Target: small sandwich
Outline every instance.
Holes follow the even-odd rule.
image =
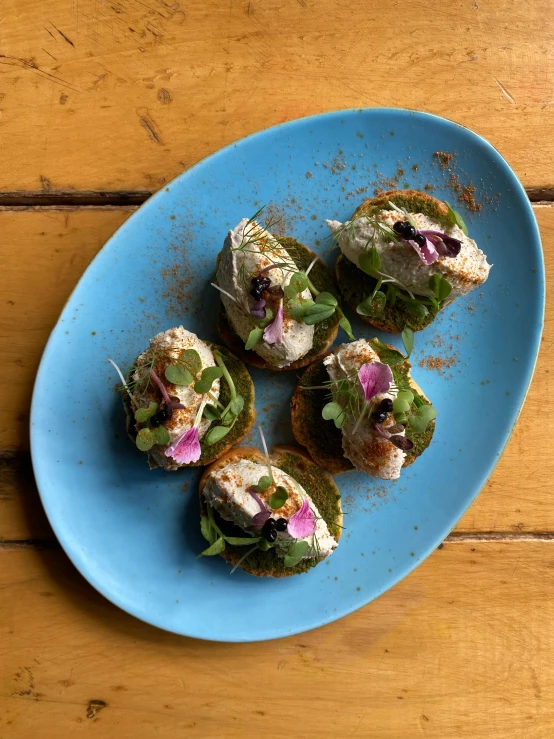
[[[226,345],[243,360],[259,367],[280,370],[296,369],[307,365],[326,352],[336,338],[339,323],[349,337],[353,338],[349,322],[342,312],[336,297],[338,292],[333,275],[321,259],[305,246],[291,238],[274,236],[256,221],[260,211],[250,219],[243,218],[228,234],[217,262],[216,286],[221,295],[219,326],[221,336]]]
[[[205,470],[200,481],[201,531],[209,545],[199,556],[220,555],[233,566],[232,572],[238,567],[250,574],[262,577],[283,577],[306,572],[332,554],[338,543],[342,528],[341,497],[333,478],[309,459],[305,452],[293,447],[275,447],[271,455],[263,454],[255,448],[239,447],[231,450]]]
[[[128,373],[127,380],[114,362],[109,360],[116,369],[122,382],[121,390],[127,415],[127,432],[140,451],[147,452],[150,468],[162,467],[166,470],[175,470],[185,467],[206,465],[217,459],[233,445],[241,441],[251,429],[255,420],[254,385],[244,364],[226,349],[202,340],[181,326],[158,334],[151,340],[149,348],[138,357]]]
[[[429,445],[434,432],[436,411],[410,376],[410,363],[400,351],[375,339],[371,341],[361,339],[340,346],[306,370],[293,395],[291,406],[293,432],[298,442],[307,448],[314,461],[333,474],[355,469],[385,480],[399,479],[402,468],[412,463]]]
[[[327,221],[341,252],[336,264],[336,277],[342,297],[367,323],[388,332],[400,332],[406,327],[419,331],[430,324],[445,305],[479,287],[486,281],[490,268],[485,255],[470,237],[462,217],[448,205],[429,195],[413,190],[398,190],[365,200],[347,223]]]

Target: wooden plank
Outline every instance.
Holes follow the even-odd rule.
[[[373,106],[405,106],[444,115],[470,127],[487,137],[508,159],[527,186],[552,186],[553,138],[545,133],[552,129],[554,113],[551,74],[551,5],[550,0],[481,2],[466,0],[450,6],[439,0],[394,3],[323,0],[242,0],[228,4],[212,0],[83,0],[46,3],[41,0],[6,0],[2,7],[2,52],[0,56],[0,131],[2,146],[1,191],[110,190],[154,190],[209,153],[251,132],[298,117],[339,108]]]
[[[448,544],[391,591],[357,613],[321,629],[270,643],[229,645],[190,640],[156,630],[119,611],[89,587],[60,552],[0,551],[0,681],[0,735],[5,739],[58,739],[89,730],[99,737],[223,737],[230,739],[261,735],[284,739],[292,736],[319,739],[352,736],[367,739],[429,738],[545,739],[554,735],[554,668],[551,657],[554,646],[554,602],[545,595],[554,589],[553,547],[551,543],[522,543]]]
[[[4,361],[4,371],[0,376],[0,394],[5,400],[0,409],[0,539],[48,538],[52,536],[41,509],[32,475],[28,453],[28,411],[34,378],[44,344],[64,302],[86,266],[104,242],[125,219],[131,210],[106,209],[40,210],[0,211],[0,229],[3,239],[3,272],[6,296],[0,315],[0,347]],[[554,459],[545,440],[554,435],[554,405],[550,370],[554,348],[554,309],[551,301],[548,306],[542,348],[534,379],[527,401],[505,454],[481,495],[457,527],[458,532],[535,532],[554,531],[554,501],[550,493],[554,469]],[[536,212],[541,230],[547,262],[547,279],[554,280],[554,207],[536,207]],[[25,244],[25,262],[23,270],[21,258],[21,244]]]

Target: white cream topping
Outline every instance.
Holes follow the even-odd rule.
[[[219,286],[233,297],[220,293],[229,320],[234,330],[245,343],[255,324],[249,312],[255,301],[250,295],[252,277],[258,275],[260,271],[274,264],[286,265],[283,269],[275,268],[264,274],[271,279],[272,286],[286,286],[298,268],[288,253],[270,233],[257,223],[244,218],[233,230],[229,231],[221,253],[217,271],[217,281]],[[285,367],[301,358],[313,347],[314,327],[295,320],[285,314],[283,322],[283,344],[258,343],[253,350],[268,363],[280,367]],[[307,288],[300,294],[302,298],[309,299],[313,296]]]
[[[150,342],[150,348],[138,357],[137,365],[151,363],[152,351],[159,355],[164,367],[173,359],[177,359],[184,349],[193,349],[198,353],[203,369],[216,365],[212,351],[209,346],[202,341],[193,333],[180,326],[157,334]],[[170,436],[171,444],[192,427],[201,405],[211,401],[204,395],[194,392],[193,383],[189,386],[175,385],[169,382],[161,371],[160,379],[166,387],[169,395],[178,397],[180,402],[186,408],[174,410],[172,418],[164,424]],[[149,382],[147,393],[143,393],[145,384],[140,382],[133,394],[134,407],[148,407],[153,394],[158,404],[161,400],[159,390]],[[155,447],[149,452],[158,464],[168,470],[175,470],[182,466],[163,454],[164,447]],[[199,425],[199,440],[207,433],[211,423],[208,419],[202,418]],[[210,392],[218,399],[220,390],[220,379],[215,379]],[[139,376],[135,374],[134,380]]]
[[[242,459],[211,473],[207,479],[203,492],[207,502],[226,520],[234,523],[244,529],[250,526],[253,518],[261,509],[257,501],[248,491],[252,486],[256,485],[261,477],[268,474],[267,467],[246,459]],[[316,519],[316,527],[315,534],[303,538],[311,545],[304,558],[313,558],[319,552],[321,557],[327,557],[338,545],[313,501],[300,484],[292,477],[278,468],[272,466],[272,475],[276,485],[283,486],[290,495],[283,507],[274,511],[269,508],[271,517],[275,519],[284,518],[288,519],[301,507],[303,500],[307,499]],[[286,531],[278,533],[276,550],[281,556],[285,555],[293,540]],[[269,491],[258,494],[268,507]]]
[[[371,420],[367,415],[356,429],[357,419],[349,415],[342,429],[342,444],[345,457],[351,461],[355,468],[377,478],[392,480],[399,478],[406,454],[375,431]],[[380,361],[378,355],[364,338],[347,344],[343,344],[325,358],[324,363],[331,380],[338,380],[356,375],[362,364]],[[374,397],[377,403],[386,398],[394,398],[396,393],[390,392]],[[393,413],[382,425],[385,429],[395,424]],[[358,393],[362,402],[364,398],[363,389],[360,382],[356,380]],[[334,399],[340,402],[339,396]]]
[[[478,247],[475,241],[465,235],[458,226],[446,228],[421,213],[410,214],[417,225],[417,230],[436,230],[461,241],[461,249],[457,257],[441,257],[429,266],[423,263],[413,247],[407,243],[395,244],[379,231],[373,243],[374,228],[367,218],[361,217],[354,220],[351,227],[344,229],[337,242],[342,252],[350,261],[359,266],[359,255],[375,244],[381,259],[381,272],[394,278],[406,289],[417,295],[428,296],[432,294],[429,285],[430,275],[438,274],[447,279],[453,287],[448,302],[466,294],[486,281],[491,267],[487,262],[486,256]],[[395,222],[406,219],[400,213],[390,210],[382,210],[372,217],[391,227]],[[343,224],[337,221],[328,220],[327,224],[334,234]]]

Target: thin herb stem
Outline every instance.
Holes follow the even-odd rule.
[[[261,426],[259,426],[259,430],[261,438],[267,465],[268,471],[269,476],[273,484],[275,484],[273,477],[271,462],[269,456],[266,441],[264,436],[263,431]]]
[[[108,358],[108,360],[112,365],[115,369],[119,376],[121,380],[123,388],[125,389],[129,396],[131,400],[133,400],[133,396],[121,371],[117,364],[110,358]]]
[[[218,366],[220,367],[227,382],[231,395],[232,400],[235,400],[237,396],[234,382],[220,354],[216,351],[214,353],[214,357]]]

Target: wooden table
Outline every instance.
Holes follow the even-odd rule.
[[[78,575],[56,542],[41,509],[29,462],[28,420],[31,390],[42,348],[66,298],[91,258],[140,202],[192,163],[227,143],[263,127],[316,112],[346,107],[388,105],[418,108],[450,117],[487,137],[511,163],[535,204],[550,279],[554,278],[554,16],[548,0],[478,0],[397,2],[310,0],[5,0],[0,9],[0,229],[2,264],[0,411],[0,738],[62,739],[82,735],[120,739],[160,737],[314,737],[544,739],[554,736],[554,548],[554,384],[554,312],[550,302],[540,358],[528,399],[504,456],[481,495],[440,549],[398,586],[361,611],[317,631],[265,644],[235,645],[204,643],[159,632],[111,606]]]

